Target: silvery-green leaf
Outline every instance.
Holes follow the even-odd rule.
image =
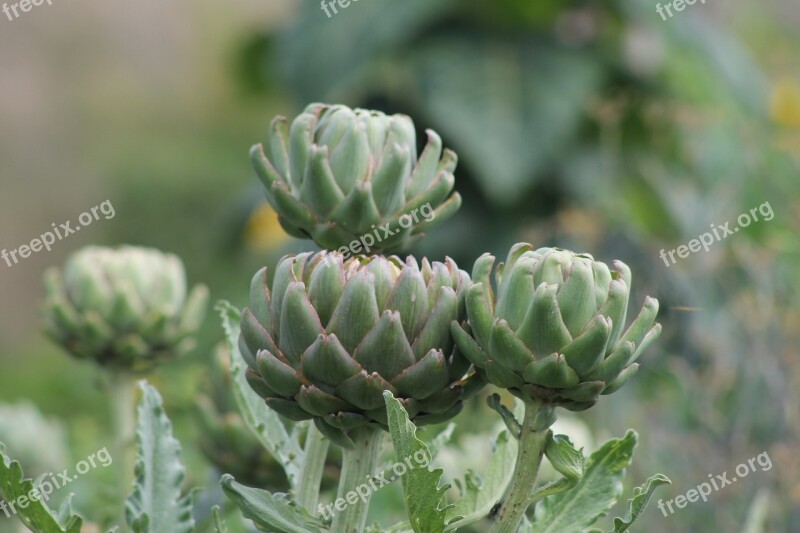
[[[29,499],[29,504],[24,507],[17,506],[17,518],[34,533],[80,533],[82,528],[82,520],[80,516],[72,514],[63,517],[59,520],[56,516],[41,499],[35,501]],[[17,500],[21,497],[27,498],[35,488],[33,480],[24,478],[21,465],[6,455],[4,445],[0,442],[0,491],[6,500],[12,502]]]
[[[566,478],[575,482],[580,479],[584,471],[584,458],[581,450],[575,449],[568,437],[564,435],[554,435],[549,439],[545,449],[545,454],[548,460],[555,469]]]
[[[672,484],[670,480],[662,474],[654,474],[641,486],[633,489],[633,496],[628,503],[628,508],[624,517],[614,519],[614,528],[606,533],[622,533],[628,530],[633,523],[641,514],[648,504],[653,492],[660,486]]]
[[[450,485],[440,485],[443,469],[430,470],[427,466],[410,469],[401,479],[406,507],[411,526],[416,533],[442,533],[445,528],[447,508],[445,495]],[[430,452],[427,446],[416,437],[416,428],[409,418],[401,403],[387,391],[384,395],[386,405],[388,424],[397,460],[401,461],[407,457],[413,457],[417,454],[423,454],[430,459]]]
[[[504,429],[497,436],[494,442],[492,454],[488,462],[485,472],[480,476],[471,471],[467,472],[463,481],[459,483],[462,493],[447,514],[448,523],[445,531],[455,531],[460,528],[479,521],[487,516],[493,507],[502,497],[504,491],[512,476],[517,452],[517,441]]]
[[[598,450],[589,457],[584,469],[584,474],[572,490],[548,496],[536,505],[532,526],[532,533],[561,533],[579,531],[590,526],[600,517],[606,514],[622,493],[622,480],[626,468],[630,465],[637,440],[636,432],[630,431],[621,439],[613,439],[607,442]]]
[[[142,380],[139,384],[142,394],[142,398],[138,407],[138,415],[136,435],[137,454],[134,489],[126,502],[126,516],[128,524],[135,533],[191,533],[194,529],[194,520],[192,516],[193,500],[192,495],[182,496],[182,486],[185,476],[185,468],[180,461],[181,444],[173,437],[172,425],[165,413],[162,400],[157,390]]]
[[[274,494],[260,489],[246,487],[236,482],[232,475],[227,474],[222,477],[220,483],[225,493],[241,510],[244,516],[252,521],[259,530],[270,533],[321,533],[327,531],[323,522],[319,519],[311,515],[290,499],[287,495],[279,493]]]
[[[221,301],[215,306],[220,315],[225,335],[230,351],[233,392],[239,411],[247,427],[265,449],[282,465],[293,492],[301,482],[300,474],[304,460],[304,452],[299,440],[299,434],[305,429],[305,425],[300,423],[290,435],[277,413],[265,405],[264,401],[255,394],[245,378],[245,365],[238,348],[238,339],[240,335],[240,313],[229,302]]]

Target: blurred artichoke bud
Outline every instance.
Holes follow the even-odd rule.
[[[94,360],[101,365],[117,371],[147,371],[163,360],[181,355],[193,345],[192,335],[197,331],[205,315],[208,297],[205,286],[196,286],[187,299],[184,267],[179,257],[152,249],[124,246],[114,249],[91,246],[81,250],[69,258],[63,270],[51,269],[45,273],[45,297],[44,312],[47,334],[77,358]]]
[[[286,475],[282,467],[252,434],[237,411],[233,391],[232,377],[230,373],[230,353],[223,343],[218,348],[207,370],[208,385],[203,387],[203,392],[196,400],[196,412],[201,430],[198,435],[199,448],[210,462],[222,473],[230,473],[239,481],[249,486],[256,486],[272,492],[288,492],[289,485]]]
[[[427,131],[428,143],[418,159],[414,123],[405,115],[388,116],[380,112],[349,108],[341,105],[312,104],[289,125],[285,117],[279,116],[272,121],[268,145],[255,145],[251,151],[251,159],[257,174],[266,187],[267,199],[279,214],[279,220],[286,231],[294,237],[312,239],[323,248],[333,250],[354,245],[361,238],[366,253],[405,251],[430,228],[453,215],[461,205],[461,197],[452,191],[457,157],[454,152],[442,149],[442,139],[432,130]]]
[[[613,273],[604,263],[594,261],[592,256],[546,247],[533,252],[530,244],[517,244],[511,250],[505,265],[499,264],[496,273],[497,295],[495,299],[489,277],[495,258],[486,254],[476,261],[471,284],[465,298],[471,333],[458,324],[452,324],[452,332],[461,351],[490,382],[522,397],[528,397],[576,411],[592,407],[601,394],[609,394],[620,388],[638,369],[636,361],[642,353],[660,334],[661,326],[654,323],[658,310],[658,301],[648,296],[639,315],[624,333],[631,279],[630,269],[623,263],[615,260]]]
[[[284,257],[278,264],[271,291],[267,288],[266,269],[259,271],[252,281],[249,307],[242,312],[240,350],[247,363],[247,377],[253,389],[277,412],[295,421],[313,418],[321,432],[340,445],[351,446],[347,431],[367,424],[386,429],[387,423],[383,393],[387,389],[400,400],[416,424],[436,423],[452,418],[460,411],[466,387],[473,390],[473,381],[463,378],[469,365],[454,346],[448,325],[465,317],[463,292],[470,278],[449,259],[444,263],[422,261],[422,267],[410,256],[404,265],[398,257],[360,256],[345,260],[337,251]]]
[[[46,418],[32,402],[27,401],[14,405],[0,403],[0,446],[6,445],[6,454],[24,465],[26,474],[33,477],[49,472],[60,471],[68,462],[70,456],[65,427],[61,421]],[[0,512],[0,525],[4,515]],[[0,502],[4,498],[0,494]]]

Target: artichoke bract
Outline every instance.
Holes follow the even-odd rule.
[[[249,306],[242,313],[239,349],[248,366],[245,374],[252,388],[276,411],[294,421],[312,419],[323,434],[344,447],[352,446],[348,431],[366,425],[387,429],[387,419],[383,391],[389,391],[402,402],[416,424],[435,423],[449,419],[459,413],[470,378],[462,379],[470,366],[455,347],[449,329],[451,321],[460,322],[465,316],[463,295],[470,277],[449,259],[445,263],[422,261],[421,267],[410,255],[404,264],[398,257],[358,256],[345,260],[340,252],[322,252],[283,257],[277,267],[270,292],[265,268],[259,271],[252,280]]]
[[[89,246],[72,255],[61,270],[52,267],[45,274],[45,294],[44,313],[47,334],[71,354],[80,359],[90,359],[112,370],[136,372],[147,371],[162,361],[182,354],[193,345],[193,337],[205,315],[209,291],[203,286],[197,285],[187,297],[187,287],[183,263],[177,256],[146,248],[123,246],[115,249]]]
[[[442,139],[432,130],[427,130],[428,144],[418,158],[414,124],[407,115],[389,116],[377,111],[351,109],[342,105],[311,104],[290,125],[286,117],[278,116],[272,121],[268,143],[251,148],[251,160],[258,176],[265,186],[268,201],[278,213],[282,226],[292,236],[312,239],[324,249],[364,254],[405,251],[429,229],[454,214],[462,203],[458,193],[452,193],[457,156],[450,150],[442,150]]]
[[[604,263],[595,261],[591,256],[554,248],[542,248],[534,251],[532,245],[521,243],[512,247],[505,264],[498,265],[496,272],[496,299],[489,279],[495,258],[487,253],[476,261],[471,284],[465,297],[470,332],[460,324],[452,323],[452,333],[461,351],[488,381],[517,395],[578,411],[593,406],[601,394],[609,394],[620,388],[638,369],[637,359],[660,333],[661,325],[654,323],[658,310],[658,301],[648,296],[640,313],[626,331],[625,327],[631,279],[630,269],[620,261],[613,262],[613,271]]]

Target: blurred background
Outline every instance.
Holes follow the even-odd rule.
[[[207,283],[215,300],[227,299],[243,307],[251,274],[285,254],[314,247],[288,237],[278,225],[249,166],[247,148],[264,139],[273,115],[293,116],[314,100],[410,114],[420,132],[433,127],[460,156],[456,188],[465,197],[461,212],[430,234],[413,253],[439,260],[450,255],[467,271],[485,250],[504,258],[510,244],[521,241],[585,251],[604,261],[623,259],[634,271],[633,307],[649,293],[661,301],[662,338],[645,354],[636,380],[589,411],[562,419],[589,449],[631,427],[638,430],[641,443],[626,482],[626,495],[652,473],[662,472],[674,481],[656,497],[672,498],[764,451],[774,464],[666,518],[652,504],[636,529],[649,532],[800,531],[800,173],[800,6],[790,0],[696,3],[664,21],[649,1],[463,0],[358,1],[329,18],[316,0],[287,0],[90,2],[53,0],[10,22],[0,14],[0,246],[11,250],[108,199],[116,214],[11,267],[0,261],[0,436],[31,476],[61,469],[111,443],[106,401],[97,368],[74,361],[42,337],[39,313],[42,272],[86,244],[140,244],[175,252],[185,260],[190,281]],[[202,486],[197,518],[205,524],[210,506],[223,500],[217,484],[221,472],[234,472],[244,484],[282,485],[270,462],[240,426],[227,393],[217,345],[223,336],[217,315],[210,313],[195,353],[161,369],[149,379],[161,390],[183,446],[189,486]],[[496,425],[496,415],[477,398],[460,418],[454,439],[464,453],[441,457],[450,478],[470,466],[480,470],[490,449],[478,433]],[[775,215],[669,267],[658,256],[730,220],[768,201]],[[112,469],[94,471],[71,485],[76,508],[97,525],[108,525],[114,511],[102,486],[114,483]],[[372,518],[389,526],[403,516],[397,486],[376,495]],[[0,532],[15,530],[1,517]],[[20,419],[27,430],[9,430]]]

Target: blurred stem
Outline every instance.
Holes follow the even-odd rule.
[[[363,427],[352,431],[351,436],[355,444],[353,449],[343,451],[343,460],[342,469],[336,501],[344,500],[346,507],[335,515],[330,531],[340,533],[359,533],[364,532],[371,493],[353,500],[353,495],[358,494],[355,489],[365,483],[368,477],[372,476],[377,466],[378,458],[384,434],[382,430],[368,427]]]
[[[555,420],[553,407],[531,399],[525,399],[525,414],[518,441],[518,452],[513,475],[503,497],[499,503],[499,508],[493,510],[491,533],[516,533],[529,506],[529,498],[535,488],[536,480],[550,432],[549,427]]]
[[[319,497],[320,487],[329,446],[329,442],[316,427],[314,423],[310,421],[306,437],[304,462],[297,485],[296,502],[315,516]]]
[[[113,373],[111,379],[110,401],[111,407],[112,421],[115,433],[115,455],[113,459],[118,465],[119,486],[122,518],[121,523],[125,523],[125,500],[133,485],[135,457],[135,378],[129,374],[121,373]]]

